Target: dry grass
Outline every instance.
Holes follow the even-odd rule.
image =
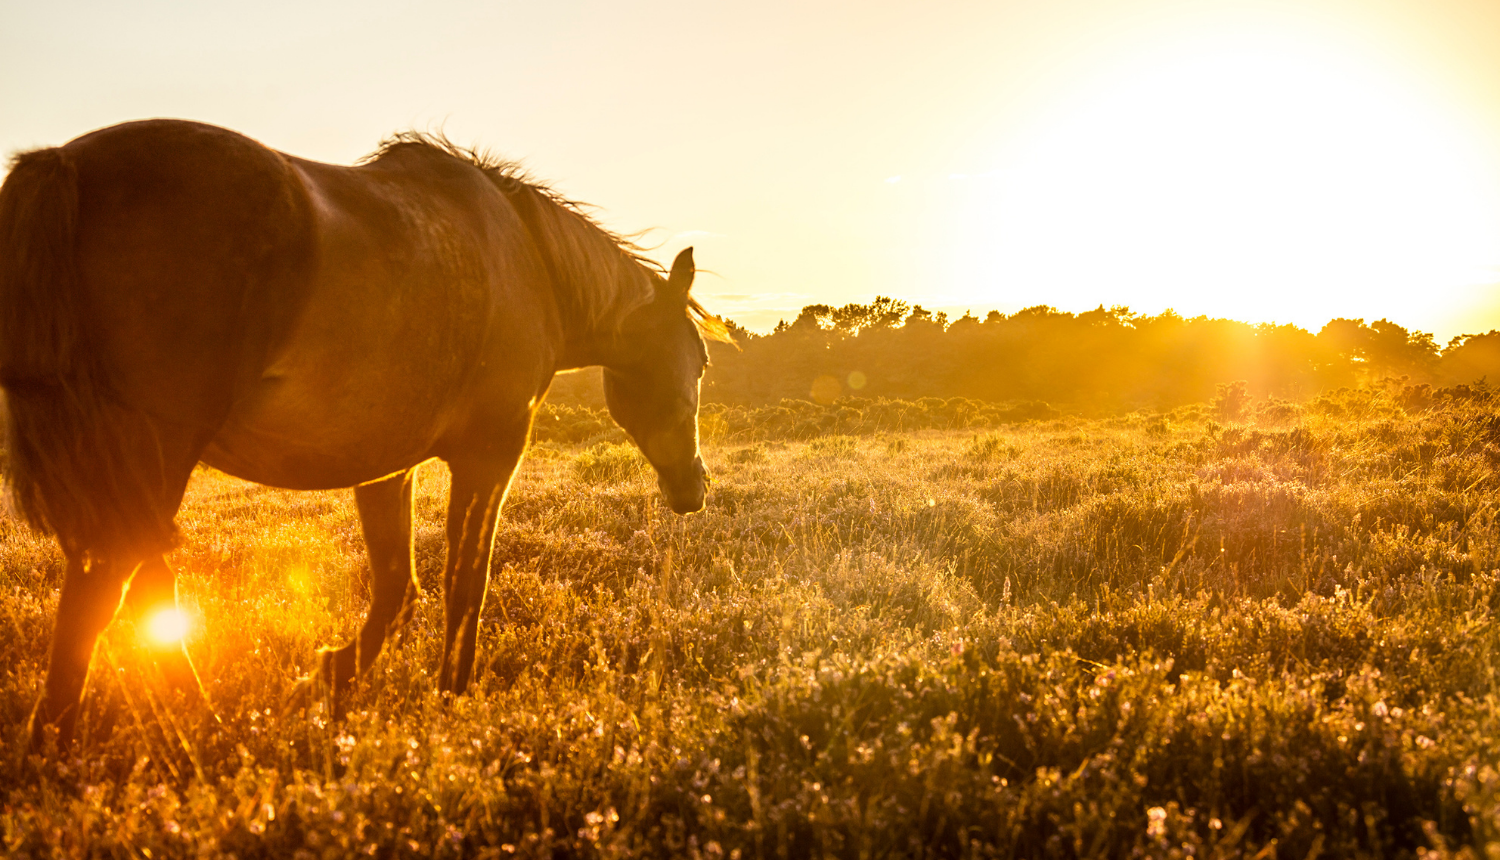
[[[614,447],[559,433],[523,467],[499,533],[473,694],[449,701],[436,692],[445,473],[434,463],[419,478],[417,550],[426,596],[402,646],[384,654],[342,722],[282,704],[320,646],[346,641],[362,616],[367,576],[351,494],[277,492],[201,471],[180,518],[186,540],[173,559],[197,629],[190,643],[220,717],[163,690],[125,623],[105,635],[72,759],[48,766],[21,756],[25,717],[39,687],[62,562],[52,545],[0,520],[0,780],[0,845],[13,856],[465,857],[548,856],[1389,856],[1493,850],[1500,837],[1500,539],[1495,498],[1500,433],[1485,391],[1410,407],[1385,392],[1350,391],[1304,405],[1269,404],[1232,424],[1211,406],[1160,414],[894,432],[866,412],[827,419],[829,435],[736,433],[765,423],[723,411],[705,455],[717,479],[705,514],[676,519],[657,502],[651,474]],[[880,406],[906,423],[953,408]]]

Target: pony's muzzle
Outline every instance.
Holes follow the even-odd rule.
[[[707,473],[701,458],[696,458],[686,474],[670,476],[658,470],[658,484],[670,508],[677,514],[684,515],[701,511],[705,505],[707,485]]]

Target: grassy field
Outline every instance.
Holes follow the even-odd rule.
[[[40,686],[62,563],[53,544],[0,520],[0,846],[8,856],[469,857],[551,856],[796,857],[1370,857],[1500,855],[1500,530],[1497,515],[1500,423],[1487,390],[1339,392],[1306,404],[1248,404],[1228,390],[1217,405],[1113,418],[1020,420],[948,405],[780,407],[785,414],[710,411],[704,453],[717,479],[704,514],[682,520],[666,512],[633,450],[550,423],[514,486],[499,535],[473,692],[451,701],[436,692],[445,470],[427,465],[418,485],[417,560],[427,594],[401,646],[386,652],[340,722],[319,701],[302,710],[285,704],[320,646],[346,641],[362,618],[367,579],[352,493],[285,493],[200,471],[179,520],[185,540],[173,558],[195,626],[188,646],[209,684],[213,710],[166,691],[129,625],[118,621],[101,642],[76,748],[52,766],[23,757],[24,722]]]

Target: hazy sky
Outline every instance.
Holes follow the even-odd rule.
[[[179,116],[225,125],[293,154],[340,163],[358,158],[394,129],[444,129],[451,138],[517,158],[571,196],[596,204],[606,225],[625,232],[651,228],[663,261],[685,243],[697,246],[704,303],[758,330],[810,303],[864,301],[880,293],[935,307],[1013,310],[1040,303],[1077,311],[1103,304],[1319,326],[1331,316],[1384,317],[1446,337],[1500,326],[1500,2],[1481,0],[1221,2],[1210,0],[1027,0],[1023,2],[580,2],[24,2],[0,0],[0,149],[61,143],[90,129],[145,116]]]

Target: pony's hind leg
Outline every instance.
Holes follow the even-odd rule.
[[[414,575],[412,508],[414,468],[382,480],[355,487],[355,497],[372,572],[372,600],[368,615],[358,635],[347,646],[325,653],[322,669],[337,694],[358,675],[368,670],[380,652],[389,633],[403,625],[410,615],[419,591]]]
[[[144,635],[151,648],[153,658],[165,679],[173,688],[197,693],[207,699],[199,678],[187,652],[184,639],[185,621],[178,613],[175,575],[161,555],[151,555],[139,566],[129,583],[124,602],[125,611]]]
[[[67,745],[72,739],[91,660],[100,634],[118,611],[126,585],[137,562],[69,555],[60,596],[47,674],[42,695],[32,712],[30,730],[32,748],[37,751],[46,745],[49,727],[56,727],[58,745]]]
[[[173,530],[172,521],[201,449],[190,426],[152,422],[136,411],[116,406],[104,411],[96,427],[109,425],[108,438],[93,434],[107,455],[89,465],[99,477],[95,483],[115,491],[77,509],[93,515],[90,520],[75,512],[67,538],[60,537],[68,562],[57,610],[47,678],[31,719],[31,742],[35,750],[45,744],[50,726],[55,726],[62,746],[71,740],[92,657],[99,635],[119,611],[133,574],[145,562],[141,595],[175,593],[171,573],[160,557]],[[102,536],[85,531],[78,523],[99,524]]]

